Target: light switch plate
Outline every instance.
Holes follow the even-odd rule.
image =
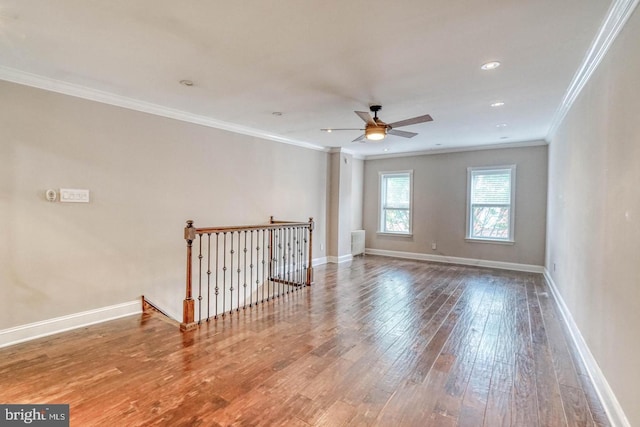
[[[85,203],[89,203],[90,199],[90,193],[88,189],[60,189],[60,202]]]

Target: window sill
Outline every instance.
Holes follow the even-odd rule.
[[[465,241],[473,243],[486,243],[495,244],[510,245],[514,245],[516,241],[512,240],[496,240],[492,239],[470,238],[465,238]]]
[[[379,236],[384,236],[403,237],[413,237],[413,234],[411,233],[399,233],[383,232],[379,232],[379,230],[376,234]]]

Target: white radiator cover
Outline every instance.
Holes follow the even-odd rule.
[[[365,230],[355,230],[351,232],[351,252],[352,256],[364,254],[365,248]]]

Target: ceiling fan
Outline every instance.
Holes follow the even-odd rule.
[[[349,128],[332,129],[332,128],[321,129],[321,131],[330,132],[338,130],[361,130],[365,133],[352,141],[355,142],[366,142],[366,140],[375,141],[381,140],[385,138],[387,134],[408,138],[411,138],[417,135],[417,133],[399,130],[395,128],[405,126],[432,121],[432,117],[428,114],[387,124],[377,117],[377,113],[383,108],[379,105],[371,105],[369,110],[375,114],[372,118],[369,113],[360,111],[354,111],[366,124],[365,129]]]

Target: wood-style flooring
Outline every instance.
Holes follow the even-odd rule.
[[[0,350],[0,403],[69,403],[72,426],[123,426],[146,425],[177,426],[277,426],[608,426],[608,420],[564,327],[541,275],[368,256],[358,258],[348,265],[317,267],[314,285],[275,300],[205,324],[196,331],[181,334],[177,326],[156,313],[133,316],[6,348]]]

